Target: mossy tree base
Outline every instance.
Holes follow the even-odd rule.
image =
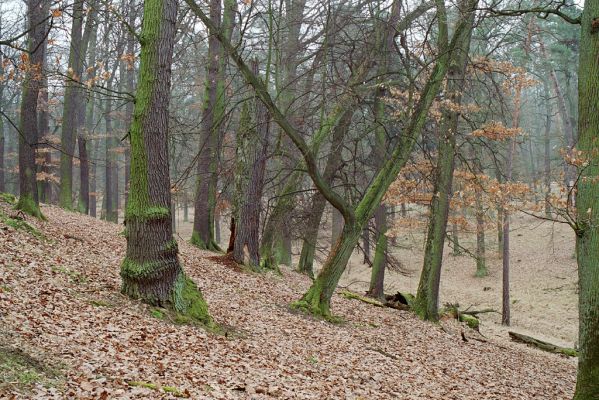
[[[218,244],[214,240],[210,240],[206,242],[203,240],[201,238],[197,231],[193,231],[190,243],[199,249],[206,250],[214,252],[223,253],[223,251]]]
[[[122,293],[134,299],[138,299],[150,305],[167,309],[174,313],[174,321],[177,323],[198,324],[213,329],[215,325],[210,316],[208,310],[208,306],[196,284],[181,271],[178,272],[177,276],[169,286],[169,279],[163,277],[160,285],[156,285],[154,280],[152,284],[148,284],[133,277],[131,264],[127,265],[125,263],[121,272],[123,279]]]
[[[43,215],[39,206],[30,196],[22,196],[19,200],[15,207],[15,209],[22,211],[24,213],[42,220],[46,220],[45,216]]]

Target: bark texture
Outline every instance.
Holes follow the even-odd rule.
[[[126,212],[127,253],[121,268],[123,283],[122,292],[133,298],[138,298],[148,303],[173,309],[179,318],[203,323],[208,325],[212,324],[205,302],[195,283],[185,276],[178,258],[178,247],[172,233],[170,206],[171,202],[168,153],[168,113],[171,83],[171,66],[176,26],[177,0],[146,0],[144,4],[139,80],[133,119],[130,129],[131,143],[131,190]]]
[[[37,169],[36,167],[35,152],[38,139],[38,127],[37,123],[38,117],[37,107],[38,103],[38,97],[44,73],[43,68],[45,55],[43,42],[47,40],[47,17],[49,10],[49,0],[27,0],[27,9],[29,25],[28,44],[28,63],[25,77],[23,81],[20,116],[19,155],[19,179],[20,197],[16,208],[39,218],[43,218],[39,205],[36,176]]]
[[[578,148],[588,160],[588,165],[579,169],[578,191],[576,204],[578,217],[576,250],[578,263],[579,287],[579,350],[577,382],[574,400],[594,400],[599,398],[599,256],[597,252],[599,245],[599,182],[599,114],[597,108],[599,101],[599,21],[599,1],[586,0],[582,17],[579,68],[579,137]]]

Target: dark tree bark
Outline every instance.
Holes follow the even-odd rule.
[[[207,75],[201,127],[201,137],[200,150],[197,167],[198,175],[198,183],[194,205],[194,221],[191,242],[196,246],[208,250],[221,251],[215,238],[215,214],[217,195],[219,152],[224,114],[225,102],[224,80],[225,54],[220,42],[214,35],[210,35],[209,41]],[[220,0],[211,0],[210,5],[210,18],[217,28],[221,30],[221,19],[222,9]],[[231,33],[231,7],[225,7],[225,14],[222,18],[222,27],[228,41]]]
[[[83,8],[84,0],[76,0],[73,4],[73,18],[71,30],[71,39],[69,57],[69,69],[70,73],[67,78],[64,101],[61,143],[60,186],[59,203],[62,208],[68,209],[72,209],[73,205],[72,193],[73,189],[73,159],[76,141],[77,128],[79,117],[79,106],[78,101],[81,99],[79,95],[81,91],[78,84],[81,80],[82,70],[82,60],[84,56],[82,53],[82,37],[84,13]]]
[[[177,0],[145,0],[141,37],[143,37],[138,89],[136,95],[134,117],[130,128],[131,146],[131,190],[126,212],[126,222],[127,252],[120,271],[123,281],[122,292],[133,298],[138,298],[150,304],[170,308],[177,314],[179,319],[195,321],[211,325],[206,304],[194,282],[185,276],[178,258],[178,247],[172,233],[170,207],[171,203],[168,148],[168,113],[171,84],[171,67],[176,25]]]
[[[38,115],[37,111],[38,97],[44,73],[43,68],[45,55],[43,42],[47,41],[47,18],[49,10],[49,0],[28,0],[27,4],[28,22],[29,20],[28,47],[29,65],[23,81],[22,90],[19,131],[19,183],[20,197],[16,208],[35,217],[43,218],[39,206],[36,177],[35,147],[38,140]]]
[[[79,154],[80,168],[80,190],[77,208],[80,213],[89,214],[90,202],[90,166],[88,152],[88,137],[94,116],[94,101],[91,91],[87,95],[87,99],[84,98],[84,93],[80,91],[77,95],[78,99],[76,106],[78,110],[77,115],[77,130],[76,130]],[[97,11],[93,2],[89,3],[92,8],[88,15],[84,33],[82,38],[81,55],[82,61],[87,51],[88,46],[90,50],[87,65],[94,66],[96,62],[96,48],[97,30],[96,17]],[[95,67],[87,74],[86,79],[94,79],[95,75]]]
[[[254,269],[259,269],[260,265],[259,248],[259,234],[261,206],[270,127],[270,118],[265,106],[257,97],[254,101],[255,129],[253,129],[248,107],[245,103],[237,139],[237,193],[238,199],[235,232],[235,239],[233,251],[233,256],[236,262],[249,266]],[[255,75],[258,75],[258,64],[256,60],[253,65]]]

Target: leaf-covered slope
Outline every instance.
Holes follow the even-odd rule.
[[[303,276],[284,270],[283,276],[250,274],[215,262],[211,254],[180,242],[184,267],[204,293],[216,323],[229,327],[227,335],[211,334],[191,326],[178,326],[162,319],[162,313],[120,295],[119,267],[125,250],[125,241],[119,234],[123,227],[51,207],[43,207],[48,222],[28,220],[44,237],[0,223],[0,348],[21,348],[34,358],[60,372],[61,379],[42,379],[22,385],[17,382],[0,382],[0,398],[16,393],[16,398],[143,399],[185,397],[200,399],[270,398],[297,399],[563,399],[572,397],[576,367],[573,361],[515,345],[469,340],[465,343],[459,335],[419,320],[408,312],[374,307],[335,295],[332,306],[335,313],[345,319],[345,324],[335,325],[291,312],[286,306],[308,288],[310,282]],[[11,214],[8,204],[0,203],[4,213]]]

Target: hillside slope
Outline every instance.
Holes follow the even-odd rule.
[[[215,322],[230,327],[228,336],[207,333],[195,327],[175,325],[159,318],[161,314],[146,305],[131,301],[120,294],[119,266],[125,250],[125,241],[119,234],[122,227],[51,207],[42,208],[48,222],[28,220],[44,237],[0,222],[0,398],[155,399],[181,397],[200,399],[272,398],[289,399],[570,399],[575,383],[575,362],[518,345],[476,340],[475,332],[466,332],[467,342],[462,340],[459,326],[442,327],[423,322],[407,312],[376,308],[363,303],[334,296],[332,310],[346,321],[338,326],[289,311],[287,305],[307,290],[309,279],[284,269],[283,276],[252,274],[215,262],[211,253],[200,251],[181,241],[180,246],[183,266],[203,291]],[[6,203],[0,203],[3,215],[15,214]]]

